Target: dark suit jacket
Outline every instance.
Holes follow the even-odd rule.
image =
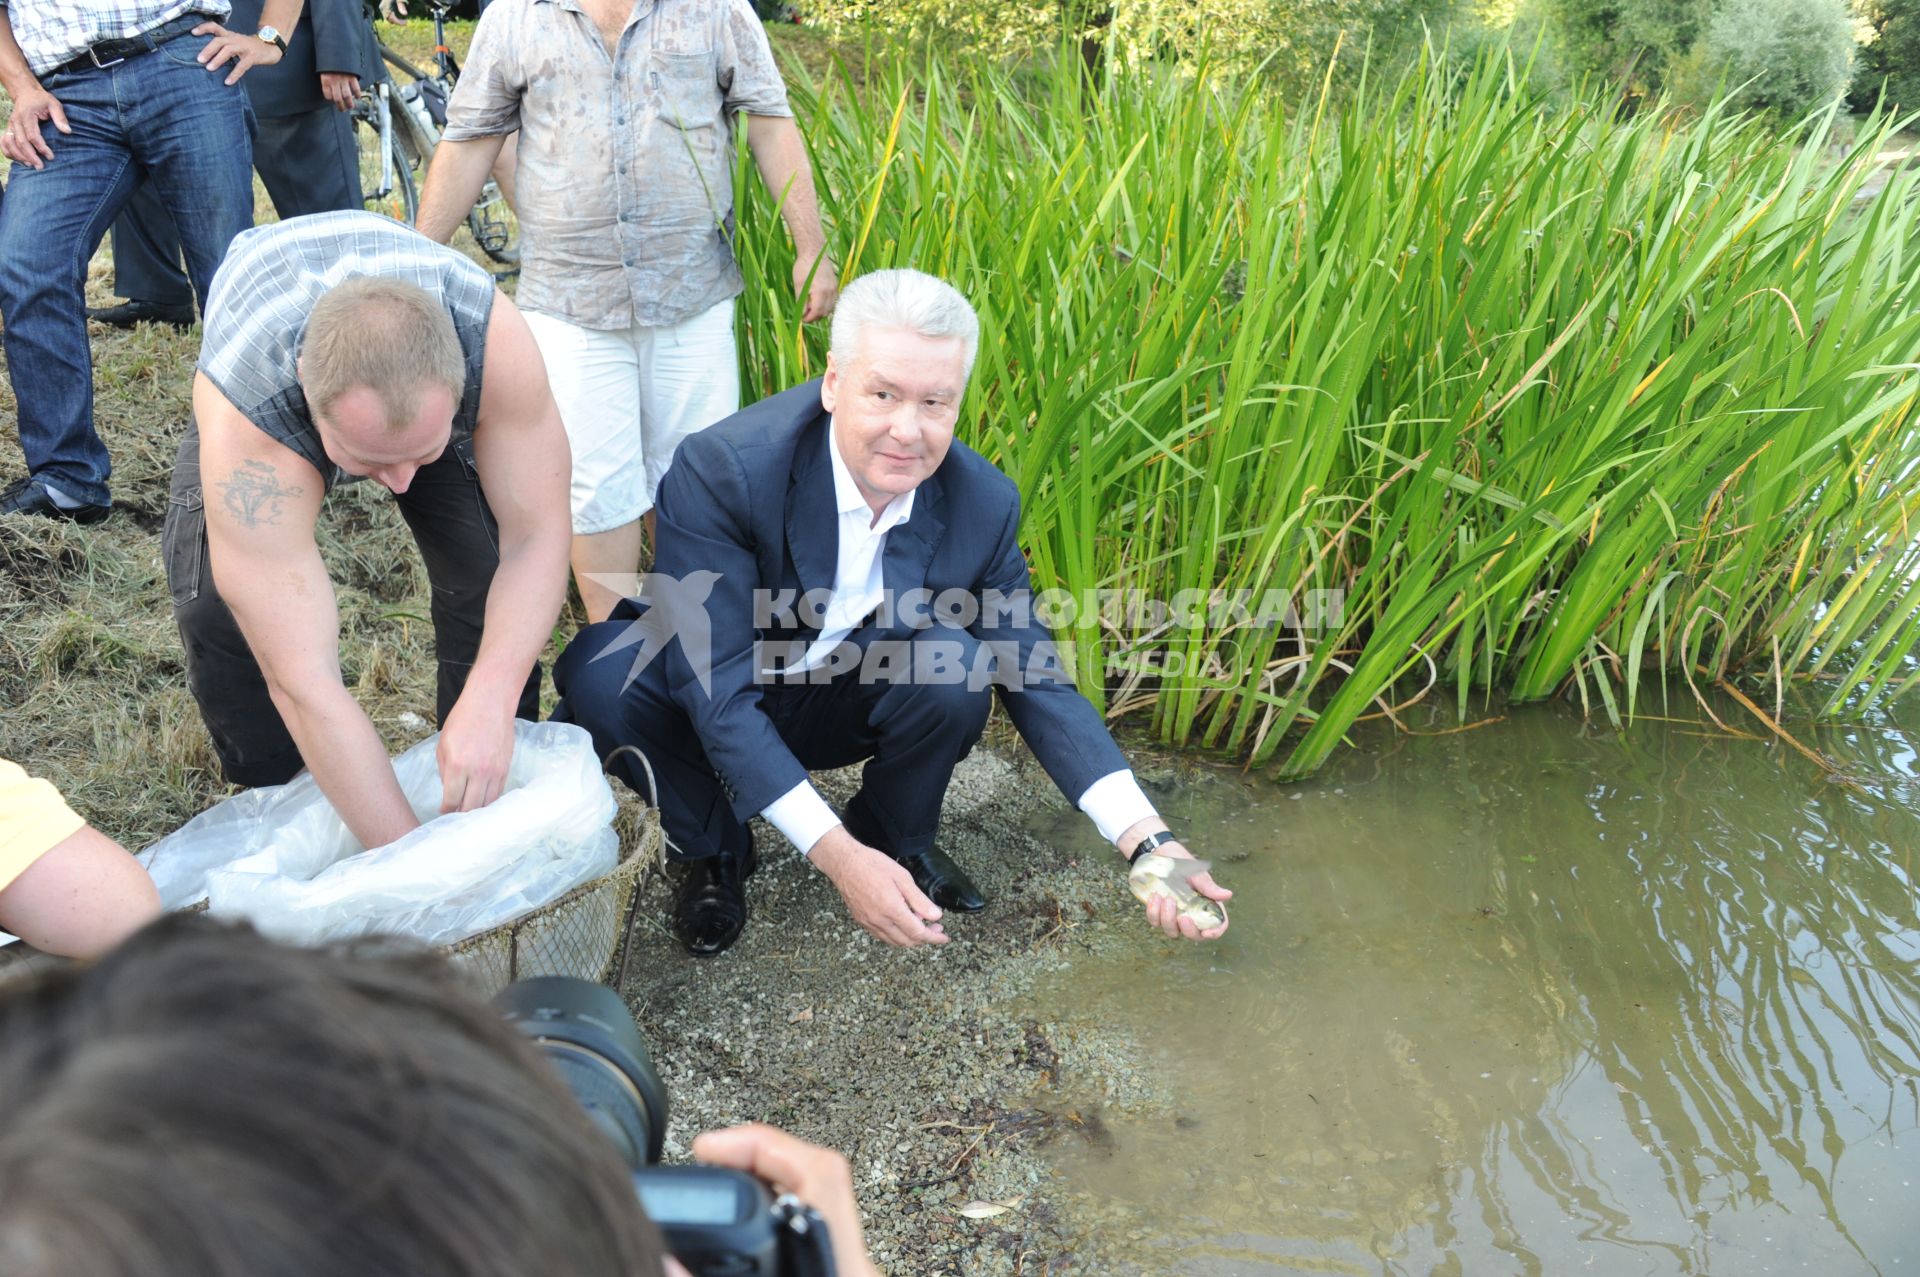
[[[761,688],[755,681],[756,639],[780,646],[817,637],[798,608],[791,620],[763,606],[757,630],[753,591],[830,590],[837,570],[839,513],[826,441],[829,421],[816,380],[764,400],[681,442],[658,494],[655,572],[683,580],[699,570],[719,574],[707,602],[712,648],[710,691],[703,689],[679,642],[663,653],[671,695],[690,717],[737,815],[756,814],[808,776],[760,707]],[[911,518],[888,534],[883,560],[883,585],[897,597],[918,588],[1012,595],[1030,590],[1027,565],[1017,543],[1020,501],[1014,483],[956,439],[939,469],[917,488]],[[1015,727],[1071,803],[1094,781],[1128,765],[1093,707],[1062,674],[1057,680],[1000,685],[1002,700]],[[1018,649],[1020,670],[1033,670],[1036,652],[1059,668],[1049,633],[1035,621],[985,609],[969,631],[1001,652]],[[886,630],[871,624],[850,638],[864,647],[877,640],[910,638],[915,627],[933,623],[923,607],[918,616],[898,615]],[[630,602],[615,614],[637,614]]]
[[[256,115],[274,117],[298,114],[329,105],[321,95],[318,78],[320,71],[354,74],[366,84],[373,76],[374,38],[363,0],[307,0],[294,31],[283,33],[289,47],[280,62],[270,67],[257,67],[242,79]],[[264,0],[233,0],[230,16],[224,25],[230,30],[249,35],[259,30]]]

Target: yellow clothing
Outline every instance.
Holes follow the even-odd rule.
[[[69,807],[56,789],[48,781],[31,778],[16,764],[0,758],[0,889],[6,888],[39,857],[84,827],[86,822]]]

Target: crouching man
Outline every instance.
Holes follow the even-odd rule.
[[[305,766],[364,847],[385,845],[419,824],[393,775],[385,743],[343,684],[338,658],[339,613],[315,538],[322,497],[337,483],[369,477],[392,492],[421,552],[432,587],[444,811],[477,809],[499,795],[511,760],[514,717],[538,717],[539,654],[563,602],[569,542],[568,445],[537,349],[519,312],[477,264],[388,219],[353,210],[292,219],[238,236],[211,288],[193,394],[194,424],[179,450],[163,550],[190,683],[229,781],[245,785],[283,784]]]
[[[1028,569],[1018,545],[1019,499],[1013,482],[952,436],[979,337],[974,311],[951,285],[915,271],[884,271],[860,278],[841,294],[824,378],[773,396],[682,442],[660,488],[655,569],[643,598],[577,635],[554,670],[562,700],[554,715],[588,727],[600,752],[637,789],[643,783],[627,744],[639,747],[658,778],[664,830],[688,867],[676,903],[674,929],[692,954],[716,954],[734,942],[747,919],[743,882],[756,865],[746,820],[762,814],[833,880],[859,925],[898,947],[945,943],[942,910],[978,911],[986,902],[964,871],[934,846],[943,796],[954,768],[981,736],[996,686],[1013,723],[1056,783],[1122,852],[1188,857],[1140,790],[1096,711],[1064,675],[1047,632],[1031,614]],[[861,789],[838,816],[811,786],[807,772],[867,760]],[[1166,897],[1155,897],[1147,916],[1171,935],[1213,939],[1226,925],[1201,930]],[[1192,885],[1215,901],[1230,895],[1202,873]]]

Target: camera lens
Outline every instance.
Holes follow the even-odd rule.
[[[612,1139],[631,1169],[660,1161],[667,1120],[666,1092],[627,1006],[611,988],[572,977],[540,977],[513,983],[493,1001],[505,1018],[541,1048],[591,1119]]]

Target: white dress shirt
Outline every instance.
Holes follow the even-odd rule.
[[[895,498],[875,518],[840,452],[831,422],[826,441],[835,488],[838,517],[838,548],[836,570],[819,637],[808,648],[800,663],[790,669],[795,673],[816,667],[869,617],[884,600],[883,561],[887,534],[911,516],[915,494],[912,490]],[[1097,779],[1081,796],[1077,805],[1093,819],[1102,837],[1111,842],[1133,824],[1156,813],[1129,770],[1120,770]],[[809,781],[803,781],[768,805],[760,814],[804,853],[809,853],[820,838],[842,822]]]

